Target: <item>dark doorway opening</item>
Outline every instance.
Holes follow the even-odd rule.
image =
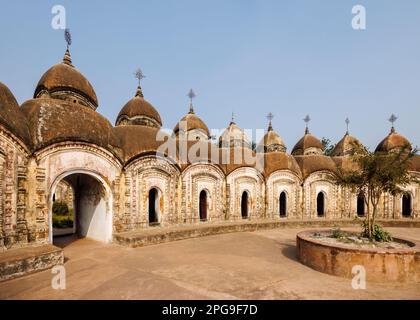
[[[51,211],[53,244],[63,247],[75,240],[85,237],[104,242],[109,241],[110,236],[109,232],[110,228],[109,223],[112,223],[107,218],[106,190],[100,181],[96,178],[88,174],[82,173],[75,173],[67,176],[60,180],[53,191]]]
[[[158,202],[158,191],[156,188],[152,188],[149,192],[149,213],[148,211],[149,219],[149,225],[151,226],[160,224],[159,223],[158,218],[158,214],[157,210],[159,205]]]
[[[287,199],[285,191],[280,194],[279,203],[279,211],[280,217],[286,217],[287,213]]]
[[[405,217],[410,217],[412,213],[411,195],[407,194],[404,194],[402,198],[402,216]]]
[[[357,214],[360,218],[361,217],[365,216],[366,212],[365,211],[365,197],[363,193],[360,193],[357,198]]]
[[[199,212],[200,220],[203,221],[207,221],[207,192],[204,190],[203,189],[200,193],[199,198]]]
[[[248,194],[245,190],[242,194],[241,201],[241,214],[243,219],[249,218],[248,217],[249,213],[248,212]]]
[[[323,193],[321,191],[317,196],[317,213],[318,217],[323,217],[325,213],[325,197]]]

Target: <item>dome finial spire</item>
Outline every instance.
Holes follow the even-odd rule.
[[[190,99],[189,112],[190,114],[194,114],[193,104],[193,100],[196,96],[195,91],[194,93],[193,89],[190,89],[187,95]]]
[[[348,117],[345,119],[346,127],[346,135],[349,135],[349,127],[350,121]]]
[[[268,121],[269,119],[268,131],[272,131],[273,130],[272,125],[272,120],[274,117],[274,116],[270,111],[267,116]]]
[[[231,121],[230,124],[235,124],[234,117],[234,112],[232,111],[231,117]]]
[[[395,114],[392,114],[388,120],[390,123],[391,121],[392,126],[391,129],[391,133],[395,133],[395,129],[394,124],[398,118]]]
[[[306,124],[305,133],[305,134],[309,134],[309,130],[308,125],[311,120],[310,116],[309,115],[305,115],[307,116],[303,119]]]
[[[135,96],[138,97],[144,97],[142,91],[141,84],[141,80],[145,78],[145,76],[140,68],[138,68],[135,72],[134,74],[136,79],[138,80],[138,85],[137,90]]]
[[[68,28],[66,28],[64,34],[65,40],[67,44],[67,46],[65,54],[63,58],[63,63],[69,65],[69,66],[73,66],[72,64],[71,57],[70,53],[69,48],[72,42],[72,39],[70,31]]]

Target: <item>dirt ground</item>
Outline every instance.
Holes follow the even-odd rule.
[[[0,283],[0,299],[420,299],[420,283],[371,283],[367,277],[367,288],[363,290],[354,290],[351,285],[351,280],[328,275],[313,270],[299,263],[296,258],[295,236],[301,229],[277,229],[274,230],[225,234],[185,240],[139,248],[128,248],[113,244],[103,244],[88,239],[58,238],[57,245],[63,246],[65,255],[66,290],[54,290],[51,285],[54,274],[49,270]],[[395,235],[420,241],[420,228],[388,228]]]

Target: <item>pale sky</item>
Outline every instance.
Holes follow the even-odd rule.
[[[420,145],[419,121],[420,115],[420,0],[379,0],[375,1],[349,0],[286,0],[165,0],[143,1],[10,1],[0,0],[0,80],[11,89],[20,104],[31,98],[38,80],[49,67],[61,61],[66,47],[62,31],[51,28],[52,6],[59,4],[66,8],[66,22],[73,35],[71,50],[73,63],[91,82],[97,94],[100,106],[98,110],[114,124],[116,116],[124,104],[134,96],[136,88],[134,70],[140,66],[146,76],[142,84],[145,98],[154,105],[161,115],[165,128],[172,128],[188,110],[188,89],[193,88],[197,94],[195,101],[195,111],[206,123],[210,129],[222,129],[228,125],[233,110],[238,125],[245,129],[267,128],[266,114],[271,111],[275,115],[273,126],[287,144],[289,152],[304,132],[304,118],[307,113],[311,116],[310,131],[320,138],[326,137],[337,143],[345,132],[345,117],[351,118],[350,132],[372,149],[389,133],[390,125],[387,120],[392,112],[397,115],[396,129],[415,145]],[[367,30],[357,31],[352,29],[352,7],[357,4],[365,5],[367,15]]]

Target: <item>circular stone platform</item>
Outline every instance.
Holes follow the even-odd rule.
[[[344,245],[328,243],[314,237],[315,233],[323,235],[330,234],[330,230],[327,231],[312,230],[299,233],[296,237],[297,249],[297,256],[300,262],[318,271],[329,274],[349,278],[356,276],[352,272],[354,266],[363,266],[366,272],[366,281],[372,281],[379,282],[390,281],[405,282],[412,281],[420,283],[420,245],[415,241],[394,238],[394,241],[407,244],[407,248],[390,249],[388,248],[367,248],[349,247]]]

